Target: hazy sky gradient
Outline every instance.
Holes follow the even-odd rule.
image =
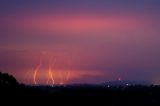
[[[46,83],[48,73],[49,65],[55,61],[56,61],[52,69],[56,83],[99,83],[111,80],[116,80],[120,77],[125,80],[145,80],[160,84],[160,30],[160,0],[0,0],[0,71],[12,74],[21,82],[32,84],[33,82],[33,75],[34,71],[38,65],[41,59],[42,63],[37,78],[38,83]]]

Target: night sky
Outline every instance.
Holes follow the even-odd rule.
[[[116,80],[120,78],[123,80],[140,80],[149,81],[155,84],[160,84],[160,9],[160,0],[0,0],[0,68],[1,72],[9,73],[15,76],[18,81],[27,84],[60,84],[83,83],[101,83],[108,81]]]

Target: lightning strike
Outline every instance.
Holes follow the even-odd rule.
[[[36,81],[37,74],[42,62],[41,63],[41,59],[38,65],[34,71],[33,76],[33,82],[36,86],[37,83],[37,79]]]
[[[55,61],[51,64],[50,62],[49,64],[48,75],[47,84],[49,84],[50,79],[52,83],[52,84],[56,84],[55,83],[52,70],[53,64],[54,66],[56,62],[56,58]],[[52,59],[51,58],[51,60],[52,60]]]

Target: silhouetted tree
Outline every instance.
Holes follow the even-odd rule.
[[[1,73],[0,71],[0,87],[14,87],[19,85],[19,84],[15,78],[13,76],[6,73]]]

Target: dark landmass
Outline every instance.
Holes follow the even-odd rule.
[[[160,86],[148,85],[131,85],[123,86],[125,85],[117,86],[95,85],[91,85],[85,84],[79,85],[51,86],[28,86],[23,84],[19,84],[13,76],[6,74],[4,74],[0,73],[0,95],[1,103],[3,102],[7,104],[8,103],[18,103],[22,105],[25,104],[30,105],[37,104],[54,106],[55,104],[58,105],[75,105],[73,106],[82,105],[103,105],[116,106],[120,105],[125,106],[138,106],[149,105],[151,106],[160,105]]]
[[[152,83],[148,81],[145,81],[141,80],[143,81],[139,81],[133,80],[135,81],[125,80],[121,80],[119,81],[109,81],[104,83],[103,85],[104,85],[108,86],[106,85],[111,86],[133,86],[137,85],[148,86],[152,85]]]

